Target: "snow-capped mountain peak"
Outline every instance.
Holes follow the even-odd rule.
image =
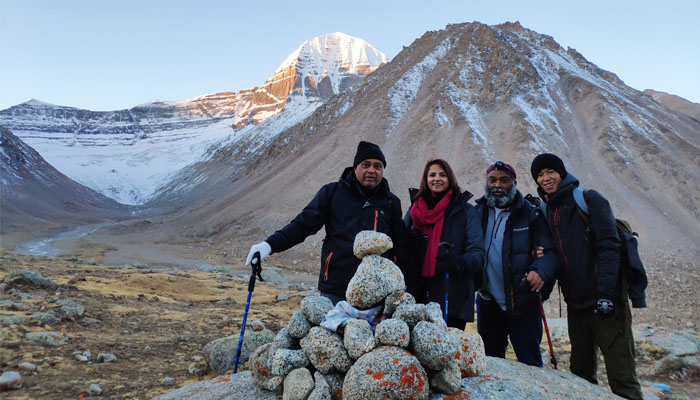
[[[33,99],[0,112],[0,125],[9,129],[35,149],[58,170],[78,182],[126,204],[141,204],[148,200],[157,188],[168,181],[168,176],[203,157],[209,146],[221,140],[232,140],[251,133],[241,129],[256,125],[281,112],[292,98],[297,98],[290,117],[292,121],[309,114],[329,98],[357,85],[386,60],[386,56],[363,40],[340,33],[332,33],[308,40],[289,56],[264,84],[256,88],[207,94],[178,101],[156,100],[123,110],[99,112],[52,104]],[[267,126],[264,137],[274,136],[278,131]]]
[[[286,59],[275,72],[275,74],[282,73],[292,67],[296,67],[297,73],[301,78],[310,77],[315,84],[321,82],[327,76],[335,93],[342,91],[341,84],[342,78],[348,74],[358,74],[365,75],[387,62],[387,56],[363,40],[340,32],[336,32],[315,37],[305,42],[291,54]]]

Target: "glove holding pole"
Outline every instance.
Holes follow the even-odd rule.
[[[271,246],[265,241],[263,241],[252,246],[246,259],[246,265],[250,265],[253,260],[255,254],[258,253],[259,257],[258,264],[264,259],[269,256],[272,252]]]
[[[262,268],[261,265],[261,260],[271,253],[269,252],[263,256],[260,251],[254,251],[257,246],[267,245],[267,249],[271,247],[265,242],[253,246],[247,260],[247,264],[250,264],[252,270],[248,285],[248,294],[242,323],[240,336],[237,349],[234,366],[234,374],[237,373],[237,370],[241,353],[247,319],[251,298],[255,286],[256,278],[263,282],[265,282],[261,275]]]

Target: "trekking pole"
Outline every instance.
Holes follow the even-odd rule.
[[[448,316],[448,303],[449,281],[449,272],[445,272],[445,282],[444,289],[445,293],[444,308],[444,319],[447,324]],[[446,252],[451,252],[454,245],[449,242],[441,242],[438,246],[439,250],[442,250]]]
[[[557,363],[553,349],[552,343],[548,326],[543,305],[542,301],[543,300],[539,299],[539,305],[547,338],[551,357],[551,362],[555,370],[558,370]]]
[[[445,277],[445,290],[444,311],[444,319],[447,324],[448,301],[448,297],[449,281],[449,274],[450,273],[446,272]]]
[[[248,285],[248,294],[243,318],[238,346],[235,359],[234,369],[233,373],[236,374],[241,353],[245,329],[252,293],[253,293],[256,280],[256,275],[260,281],[265,282],[261,275],[262,268],[261,267],[261,261],[260,252],[255,252],[251,262],[251,266],[252,270]]]

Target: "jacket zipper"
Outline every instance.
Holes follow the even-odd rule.
[[[376,233],[377,229],[378,215],[378,210],[375,209],[374,223],[374,227],[373,229]]]
[[[328,256],[325,263],[325,267],[324,280],[327,281],[328,279],[329,270],[329,266],[333,252],[331,251]]]

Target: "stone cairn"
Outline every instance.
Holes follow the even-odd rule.
[[[253,352],[249,363],[254,383],[260,388],[282,394],[284,400],[355,399],[427,399],[432,392],[453,394],[460,390],[462,378],[478,375],[484,371],[486,360],[481,337],[476,333],[467,333],[455,328],[447,328],[439,303],[416,304],[415,299],[405,291],[404,277],[397,265],[379,255],[394,247],[388,235],[372,231],[362,231],[355,237],[354,254],[362,260],[346,291],[347,302],[358,311],[383,306],[378,324],[373,326],[365,319],[351,318],[336,332],[321,326],[328,312],[334,309],[330,300],[320,296],[305,297],[301,303],[301,310],[294,313],[287,326],[281,329],[273,341],[260,347]]]

